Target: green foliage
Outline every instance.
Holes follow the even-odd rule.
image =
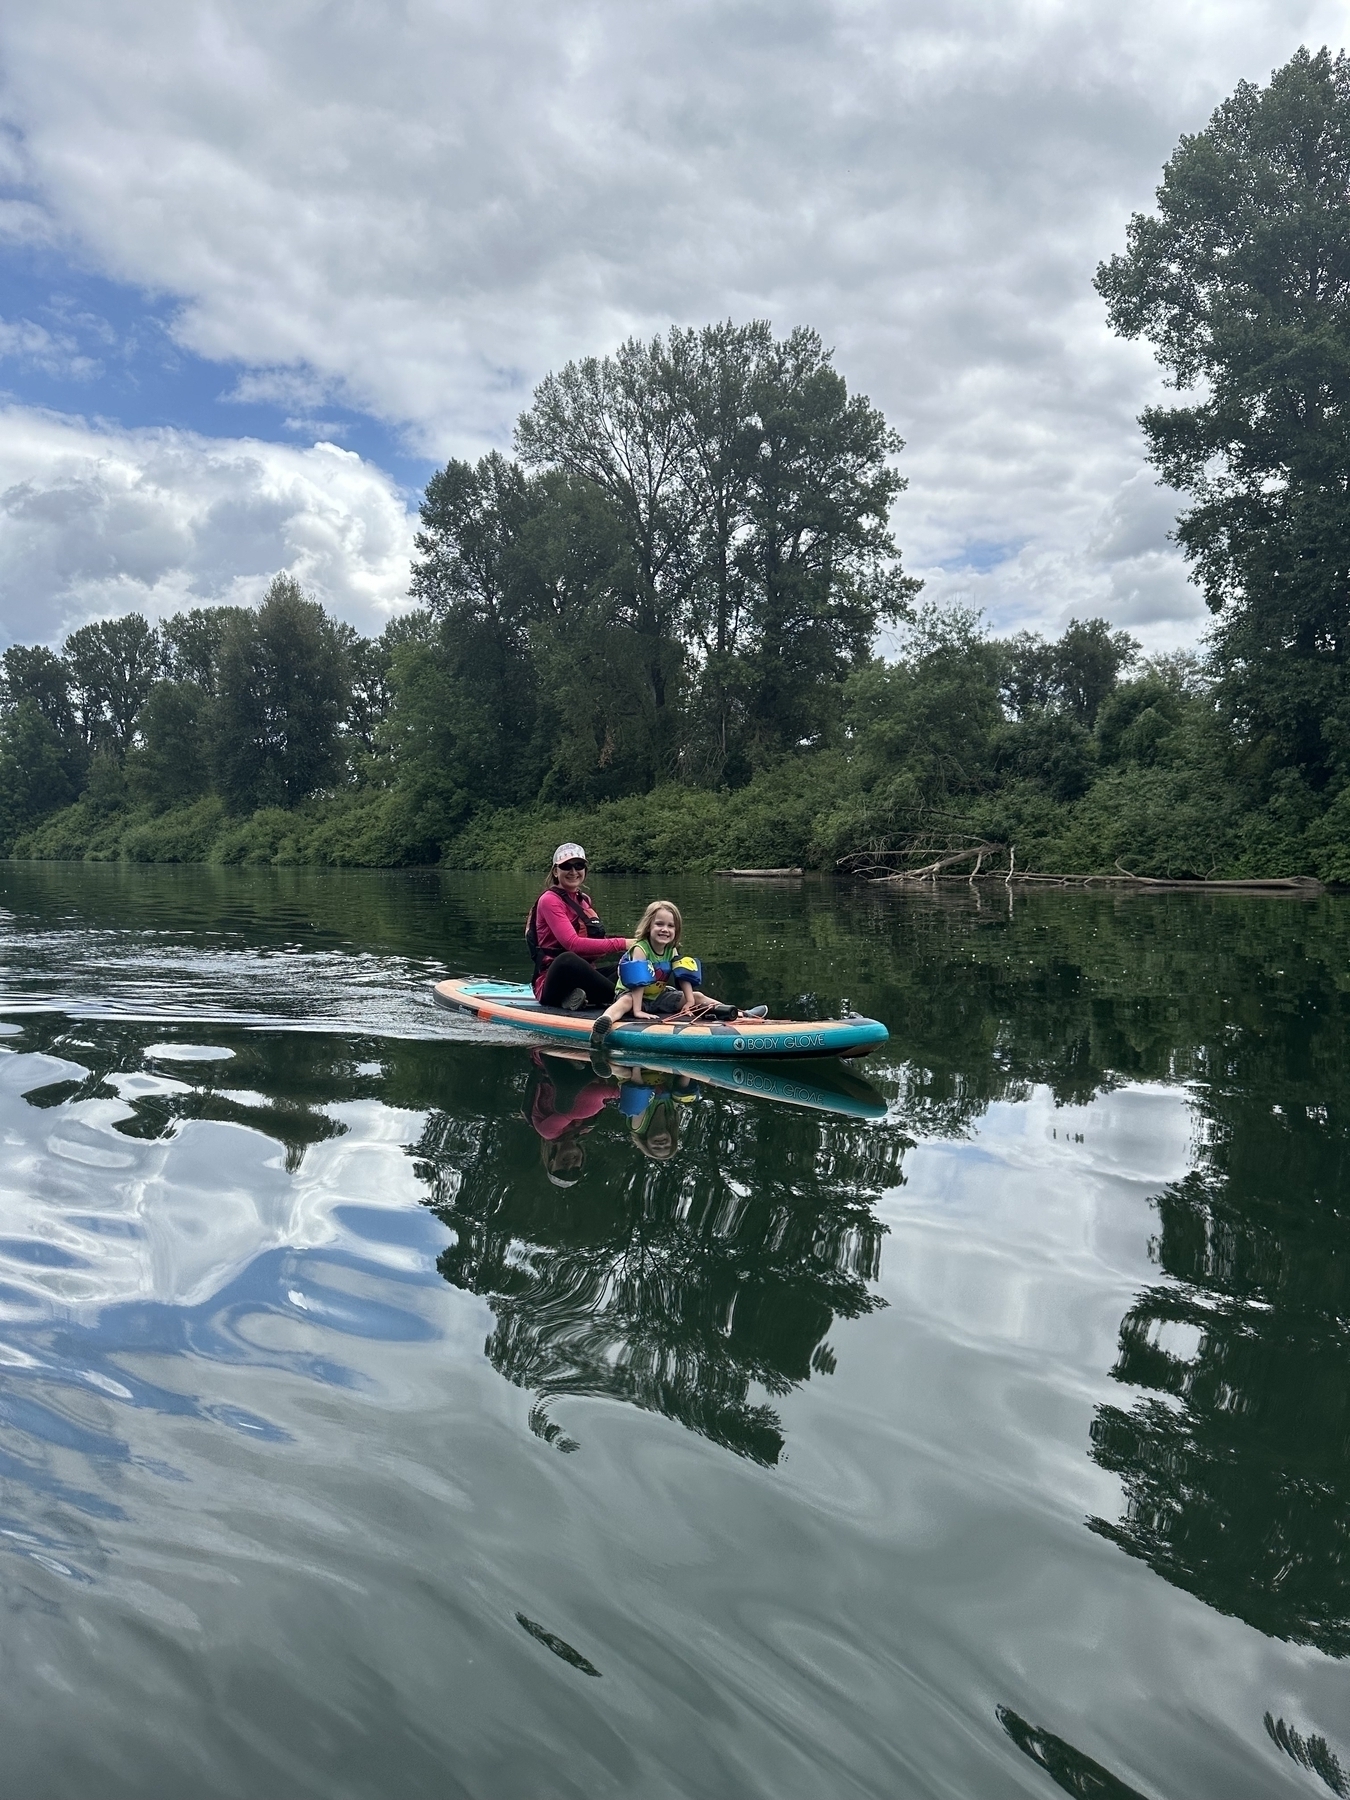
[[[1350,438],[1350,61],[1303,49],[1262,88],[1244,81],[1197,135],[1185,137],[1164,170],[1156,217],[1134,216],[1126,252],[1098,269],[1097,282],[1118,333],[1148,339],[1176,386],[1201,392],[1191,404],[1149,408],[1141,419],[1152,461],[1165,481],[1192,497],[1176,531],[1217,621],[1213,639],[1222,699],[1235,728],[1255,746],[1268,739],[1270,767],[1295,768],[1316,788],[1350,776],[1350,521],[1346,485]]]
[[[26,694],[0,718],[0,848],[7,848],[24,824],[69,803],[79,791],[70,746],[42,712],[37,700]]]
[[[27,699],[59,737],[73,742],[79,733],[79,724],[72,694],[72,671],[68,662],[45,648],[14,645],[5,651],[0,664],[0,700],[8,711]]]
[[[1350,881],[1350,701],[1339,711],[1341,641],[1312,538],[1276,579],[1226,512],[1227,566],[1215,656],[1140,659],[1138,644],[1102,619],[1072,619],[1060,638],[991,639],[974,612],[916,607],[889,531],[899,441],[865,397],[850,393],[817,335],[755,323],[672,332],[547,376],[517,427],[518,456],[448,462],[427,484],[410,590],[420,605],[367,641],[280,574],[258,608],[195,608],[152,628],[137,615],[80,627],[57,652],[15,645],[0,674],[0,847],[24,856],[388,866],[438,862],[484,869],[542,868],[559,838],[580,838],[598,869],[646,871],[799,864],[827,869],[847,853],[978,836],[1016,847],[1020,868],[1206,876],[1310,872]],[[1216,218],[1257,236],[1261,204],[1283,248],[1292,208],[1319,244],[1339,218],[1326,195],[1346,67],[1302,57],[1262,92],[1246,89],[1168,164],[1158,219],[1133,222],[1130,253],[1099,273],[1118,328],[1154,336],[1177,377],[1212,383],[1203,405],[1146,417],[1155,462],[1198,495],[1197,510],[1242,492],[1266,524],[1317,458],[1275,478],[1236,428],[1270,447],[1279,345],[1301,369],[1305,333],[1331,358],[1327,288],[1295,319],[1281,267],[1266,312],[1255,304],[1261,260],[1239,231],[1228,267]],[[1266,629],[1294,591],[1327,601],[1307,649]],[[1251,338],[1266,346],[1239,380],[1233,307],[1255,309]],[[893,661],[872,656],[882,620],[903,631]],[[1277,180],[1274,165],[1296,140],[1304,159]],[[1212,263],[1193,286],[1202,239]]]
[[[632,339],[610,358],[584,360],[546,378],[517,426],[517,449],[528,467],[562,472],[605,495],[620,529],[631,569],[631,590],[611,622],[630,631],[641,710],[650,708],[654,778],[664,773],[739,784],[776,755],[827,742],[839,719],[845,676],[868,654],[879,620],[903,615],[917,586],[901,574],[888,523],[891,504],[905,484],[889,464],[902,443],[864,396],[850,395],[817,334],[802,328],[777,341],[765,321],[672,332],[647,344]]]
[[[801,763],[782,764],[741,789],[716,793],[673,784],[584,811],[546,812],[539,810],[481,812],[446,847],[444,860],[453,867],[504,870],[545,868],[560,837],[579,834],[596,871],[710,870],[728,866],[786,866],[808,860],[815,820],[845,771],[838,753],[823,753]]]
[[[103,750],[121,758],[132,743],[141,711],[161,670],[162,656],[160,637],[140,614],[130,614],[121,618],[88,624],[71,633],[63,648],[63,660],[66,665],[84,742],[92,750]]]
[[[294,807],[318,789],[383,778],[390,753],[383,734],[391,700],[388,676],[396,630],[377,644],[334,622],[287,577],[277,577],[258,610],[222,606],[177,614],[156,630],[138,615],[90,624],[70,634],[59,654],[41,647],[11,646],[0,660],[0,852],[22,843],[25,855],[150,858],[161,854],[158,814],[170,815],[161,853],[167,860],[211,855],[226,806],[244,813],[275,797]],[[408,848],[400,833],[381,837],[388,856],[402,861]],[[179,831],[180,807],[211,795],[211,806],[190,808],[191,822]]]
[[[1003,669],[1000,687],[1004,704],[1016,719],[1026,719],[1052,708],[1068,714],[1087,730],[1092,728],[1103,700],[1112,692],[1122,671],[1136,662],[1140,646],[1125,632],[1111,632],[1105,620],[1071,621],[1062,639],[1050,645],[1032,633],[1021,632],[1003,644]]]
[[[1082,797],[1092,784],[1098,765],[1097,747],[1090,733],[1072,715],[1046,712],[1005,724],[992,738],[991,747],[995,769],[1007,772],[1017,779],[1038,783],[1056,801],[1071,802]]]
[[[1084,641],[1101,642],[1100,622],[1075,623],[1058,643],[989,640],[973,613],[926,610],[915,619],[898,660],[863,665],[845,687],[838,744],[777,758],[740,787],[714,789],[675,782],[612,796],[579,775],[560,778],[565,804],[493,805],[478,747],[488,729],[472,685],[456,678],[444,627],[424,612],[404,621],[384,646],[392,707],[373,733],[377,773],[288,807],[231,808],[222,796],[200,792],[202,762],[192,765],[194,707],[212,704],[194,683],[162,682],[146,704],[143,742],[122,762],[100,751],[79,802],[36,824],[11,810],[5,827],[21,856],[387,866],[432,862],[496,870],[543,868],[560,838],[579,838],[599,871],[706,870],[726,866],[833,866],[836,857],[863,847],[883,848],[916,828],[965,831],[1016,845],[1019,867],[1109,873],[1118,860],[1137,872],[1179,876],[1315,873],[1334,880],[1350,879],[1347,800],[1326,803],[1295,771],[1264,770],[1262,800],[1206,681],[1191,658],[1155,659],[1107,693],[1088,732],[1067,683],[1011,719],[1005,693],[1010,665],[1065,668]],[[26,729],[47,745],[48,761],[31,750],[25,767],[63,788],[59,745],[30,696],[0,720],[0,740]]]
[[[160,628],[166,675],[176,682],[194,684],[210,699],[216,695],[221,646],[227,630],[246,620],[246,608],[219,606],[172,615]]]
[[[336,780],[339,769],[339,727],[345,706],[347,673],[340,634],[318,603],[306,598],[296,581],[282,574],[274,579],[256,613],[245,612],[225,626],[216,663],[218,688],[213,709],[213,765],[217,787],[227,801],[240,807],[291,806]]]
[[[227,821],[226,809],[220,798],[212,794],[190,805],[175,807],[129,825],[120,841],[120,857],[126,861],[151,863],[192,863],[216,860],[211,852]]]
[[[139,722],[143,743],[128,759],[128,778],[132,791],[150,802],[169,806],[206,791],[211,773],[208,753],[211,699],[205,687],[191,680],[163,680],[152,686]]]

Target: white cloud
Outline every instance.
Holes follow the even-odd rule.
[[[26,318],[11,321],[0,318],[0,368],[7,360],[24,368],[35,368],[43,373],[87,380],[101,374],[101,364],[80,352],[76,340],[67,334],[54,334],[45,327]]]
[[[250,440],[212,440],[170,430],[116,431],[19,407],[0,408],[0,570],[4,571],[0,642],[56,641],[83,619],[138,610],[156,618],[185,606],[257,600],[272,575],[285,568],[343,617],[374,633],[405,603],[413,526],[403,498],[386,474],[350,452],[324,442],[305,449]]]
[[[1118,580],[1088,543],[1141,465],[1135,415],[1155,386],[1148,355],[1111,339],[1090,283],[1096,261],[1121,246],[1129,211],[1149,205],[1163,159],[1242,77],[1261,80],[1302,42],[1339,41],[1344,9],[1319,0],[889,0],[525,0],[506,10],[452,0],[336,7],[243,0],[50,0],[0,18],[0,116],[17,195],[12,230],[64,240],[107,272],[182,299],[176,332],[196,352],[243,365],[239,394],[273,398],[308,417],[335,399],[406,427],[414,445],[438,457],[504,443],[533,382],[564,358],[606,349],[624,334],[731,315],[818,325],[847,373],[908,436],[911,489],[896,517],[912,565],[934,572],[935,591],[961,582],[967,544],[1021,547],[979,584],[1000,624],[1079,606],[1081,588],[1184,638],[1197,617],[1161,532]]]
[[[993,551],[1008,550],[991,568],[979,567],[981,543],[954,552],[946,562],[915,570],[926,577],[925,599],[976,606],[999,631],[1026,629],[1057,637],[1073,618],[1104,617],[1133,634],[1149,653],[1195,644],[1211,620],[1197,589],[1188,581],[1184,561],[1168,540],[1178,509],[1179,495],[1156,484],[1151,469],[1140,469],[1122,482],[1105,506],[1099,506],[1089,484],[1087,494],[1065,485],[1069,525],[1056,544],[1045,531],[1028,544],[1014,537],[994,540]],[[1016,519],[1005,521],[1012,532]]]

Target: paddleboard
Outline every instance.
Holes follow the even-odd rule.
[[[766,1058],[862,1056],[887,1040],[888,1029],[877,1020],[856,1016],[838,1020],[802,1021],[742,1018],[721,1023],[661,1018],[621,1021],[605,1039],[606,1055],[640,1062],[646,1054],[659,1058]],[[587,1048],[596,1011],[569,1012],[541,1007],[528,984],[456,979],[437,983],[433,991],[437,1004],[467,1011],[480,1019],[524,1031],[537,1038]]]

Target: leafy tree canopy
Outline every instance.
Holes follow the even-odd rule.
[[[1254,744],[1267,739],[1277,763],[1295,768],[1316,788],[1350,770],[1350,61],[1301,49],[1263,88],[1244,81],[1199,134],[1184,137],[1164,170],[1155,215],[1136,215],[1129,226],[1127,251],[1100,266],[1096,282],[1117,332],[1150,342],[1173,384],[1194,394],[1185,404],[1149,407],[1141,417],[1150,459],[1165,482],[1191,496],[1175,532],[1218,619],[1214,641],[1231,716]]]

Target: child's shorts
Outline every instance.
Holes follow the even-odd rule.
[[[680,1011],[684,1003],[683,995],[677,986],[668,985],[653,999],[643,1001],[644,1011],[659,1016],[667,1016]]]

